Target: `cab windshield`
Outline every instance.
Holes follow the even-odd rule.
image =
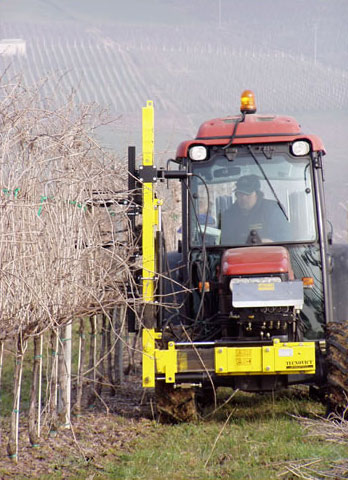
[[[190,237],[192,246],[207,245],[221,245],[225,246],[254,245],[267,243],[312,242],[316,239],[316,230],[310,157],[293,157],[284,146],[271,149],[255,146],[251,148],[241,147],[226,155],[223,150],[211,153],[210,160],[202,162],[192,162],[192,172],[190,202]]]

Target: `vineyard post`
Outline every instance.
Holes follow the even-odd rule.
[[[7,452],[11,460],[13,460],[16,464],[18,461],[19,420],[19,415],[21,391],[22,382],[23,362],[24,354],[26,350],[27,342],[23,340],[22,336],[20,333],[18,336],[15,358],[14,386],[13,391],[13,408],[11,416],[10,431],[8,443],[7,448]]]
[[[106,317],[103,313],[101,316],[101,331],[100,329],[101,341],[99,355],[97,375],[95,390],[96,390],[98,397],[100,397],[105,381],[105,367],[104,363],[105,359],[106,335]]]
[[[38,438],[40,438],[41,430],[41,411],[42,389],[42,378],[43,356],[43,334],[40,335],[39,357],[39,376],[38,395],[38,399],[37,428],[37,434]]]
[[[64,354],[64,362],[66,374],[66,388],[65,393],[66,397],[64,402],[65,404],[65,428],[70,428],[71,424],[70,423],[71,397],[71,366],[72,344],[72,321],[69,321],[65,328],[64,349],[63,348]]]
[[[106,323],[106,340],[107,362],[107,373],[108,381],[110,385],[110,393],[111,395],[115,395],[116,391],[115,390],[115,384],[113,370],[114,372],[114,366],[112,360],[112,356],[114,345],[112,345],[111,335],[112,333],[112,316],[108,315],[107,314]]]
[[[71,338],[72,330],[71,321],[61,328],[60,346],[59,365],[59,401],[58,412],[60,420],[64,427],[65,428],[70,428],[71,391]]]
[[[4,343],[2,340],[0,343],[0,399],[1,401],[2,384],[2,380],[3,362],[3,357],[4,347]]]
[[[90,336],[89,353],[88,376],[89,380],[88,385],[89,385],[88,404],[90,407],[94,403],[96,395],[95,389],[96,383],[96,374],[97,352],[97,318],[95,314],[89,318],[90,324]]]
[[[28,416],[28,427],[29,439],[32,447],[39,447],[39,441],[37,425],[39,424],[39,416],[40,414],[37,408],[38,395],[38,391],[40,387],[40,378],[39,380],[40,372],[40,341],[41,337],[35,336],[33,340],[34,347],[33,350],[33,361],[32,380],[30,392],[30,398]]]
[[[114,353],[115,375],[115,383],[120,385],[124,382],[123,361],[123,350],[124,344],[122,323],[123,319],[123,311],[126,310],[126,307],[121,306],[118,308],[114,307],[113,314],[113,320],[115,336],[115,349]]]
[[[96,374],[97,354],[97,315],[93,315],[93,323],[94,335],[92,335],[93,347],[93,389],[95,389],[96,383]]]
[[[59,345],[58,340],[58,334],[56,328],[52,328],[50,336],[51,358],[51,366],[49,390],[50,395],[49,400],[49,410],[51,417],[50,422],[51,420],[50,433],[51,435],[55,435],[57,431],[57,414],[58,392],[58,349]]]
[[[76,415],[80,415],[84,381],[84,374],[83,374],[85,358],[85,347],[86,343],[84,329],[84,319],[82,316],[79,321],[80,322],[79,333],[78,361],[77,370],[77,379],[76,396],[76,400],[75,404],[72,408],[72,412]]]

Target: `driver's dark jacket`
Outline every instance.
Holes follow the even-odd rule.
[[[289,224],[285,216],[277,202],[258,197],[257,202],[252,209],[248,210],[240,208],[238,204],[234,203],[230,208],[221,213],[221,245],[253,243],[251,239],[255,235],[257,239],[256,243],[263,240],[282,241],[289,239]]]

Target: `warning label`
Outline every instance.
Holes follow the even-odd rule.
[[[244,349],[237,349],[235,353],[235,357],[236,365],[241,366],[247,366],[252,364],[252,350],[247,348],[242,348]]]

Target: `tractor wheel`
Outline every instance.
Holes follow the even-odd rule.
[[[348,417],[348,323],[335,323],[333,322],[327,325],[328,364],[328,375],[327,379],[328,383],[328,393],[327,398],[328,414],[332,413],[347,419]]]
[[[156,404],[160,423],[177,423],[195,421],[198,417],[195,396],[195,390],[192,388],[176,388],[171,384],[163,382],[158,382],[155,389],[156,397]]]

